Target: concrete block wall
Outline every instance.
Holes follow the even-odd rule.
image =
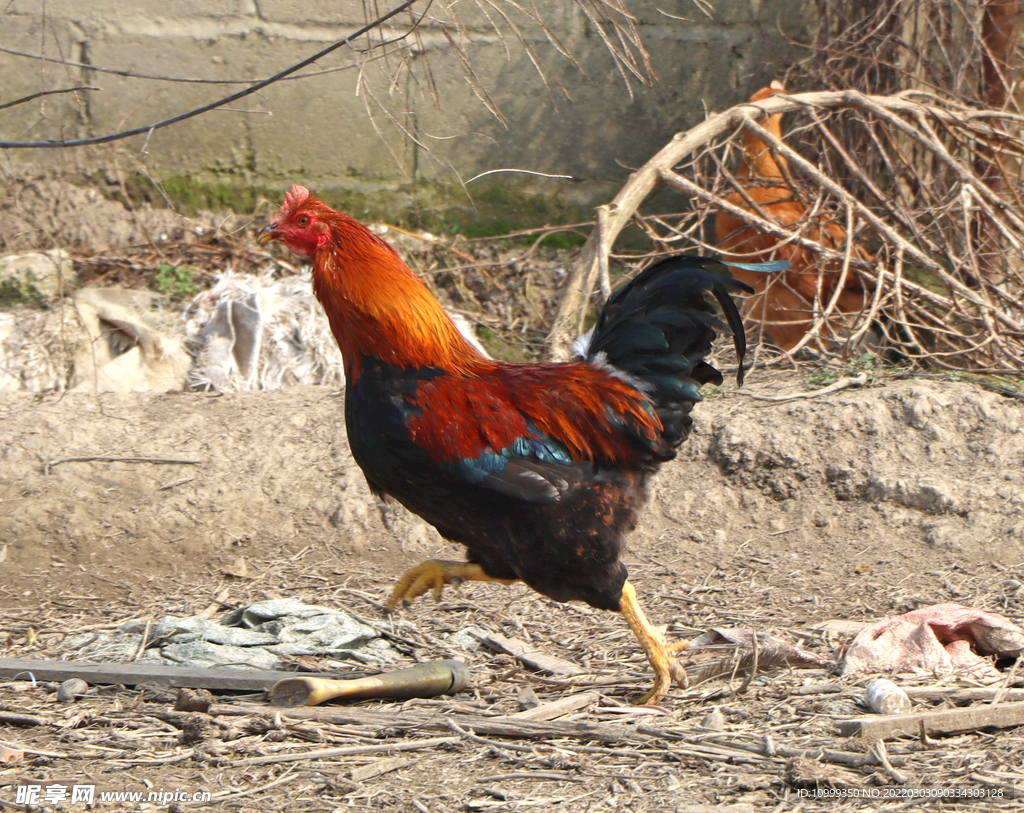
[[[551,72],[547,88],[525,52],[509,33],[503,43],[471,3],[458,3],[470,37],[464,48],[505,123],[488,112],[466,79],[462,63],[439,27],[425,22],[404,67],[398,59],[371,61],[361,72],[354,68],[278,84],[230,106],[247,112],[218,111],[118,145],[124,169],[142,161],[148,170],[162,175],[281,188],[297,180],[320,188],[399,196],[415,183],[448,187],[491,168],[514,167],[574,177],[572,183],[503,176],[502,180],[585,201],[604,196],[678,131],[697,123],[705,112],[735,104],[806,52],[787,44],[778,31],[805,40],[813,17],[807,0],[714,0],[715,16],[709,19],[691,0],[628,0],[658,79],[653,88],[634,83],[631,98],[592,22],[569,0],[537,0],[553,34],[571,50],[583,71],[557,53],[537,27],[523,29]],[[274,73],[357,29],[366,20],[361,0],[16,0],[0,17],[0,46],[90,65],[161,76],[212,79],[259,79]],[[149,123],[223,96],[244,85],[210,85],[133,79],[0,53],[0,103],[46,89],[84,84],[102,87],[102,91],[48,97],[0,112],[0,135],[4,140],[92,136]],[[3,170],[13,172],[40,168],[79,172],[110,170],[114,147],[77,150],[12,150],[0,153]],[[303,73],[356,64],[353,52],[342,49]],[[386,30],[392,36],[405,28],[402,21]],[[396,122],[430,150],[405,137]]]

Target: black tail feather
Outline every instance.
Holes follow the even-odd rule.
[[[734,345],[738,360],[737,375],[737,386],[743,386],[745,372],[743,364],[747,348],[745,332],[741,315],[732,297],[724,284],[717,284],[712,287],[712,292],[721,307],[733,337]],[[749,293],[753,293],[753,288],[737,280],[731,280],[732,284]]]
[[[722,374],[704,360],[718,331],[731,331],[739,363],[737,382],[742,385],[746,342],[740,313],[729,292],[729,287],[752,292],[748,285],[732,278],[720,260],[697,256],[680,255],[657,262],[612,294],[598,318],[586,351],[587,361],[608,364],[630,377],[649,395],[664,426],[664,438],[673,449],[686,437],[692,422],[689,415],[692,404],[700,400],[699,385],[707,383],[722,384]],[[716,317],[708,292],[719,302],[726,323]]]

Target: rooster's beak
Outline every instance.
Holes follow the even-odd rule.
[[[256,239],[259,244],[264,244],[281,238],[281,234],[277,229],[277,222],[272,222],[257,233]]]

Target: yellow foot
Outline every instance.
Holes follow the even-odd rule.
[[[688,645],[688,641],[679,641],[669,645],[665,638],[665,627],[654,627],[648,620],[638,602],[632,585],[627,580],[623,586],[620,609],[630,628],[639,641],[655,673],[655,682],[653,688],[635,702],[639,705],[658,703],[668,691],[673,681],[683,689],[689,684],[684,668],[672,657]]]
[[[690,641],[683,639],[685,640],[680,640],[667,645],[667,651],[673,655],[677,654],[683,650],[689,645]],[[667,625],[660,628],[663,634],[666,631]],[[685,670],[683,670],[683,675],[685,680]],[[682,669],[681,665],[679,669]]]
[[[394,610],[400,601],[407,607],[415,598],[431,590],[435,600],[439,600],[445,585],[450,584],[457,586],[465,581],[496,581],[506,585],[511,584],[513,580],[498,579],[487,574],[479,564],[442,560],[428,560],[409,570],[400,578],[387,602],[388,610]]]

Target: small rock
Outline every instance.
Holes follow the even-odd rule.
[[[704,717],[700,724],[702,728],[715,731],[724,731],[725,727],[725,716],[719,708],[715,708],[711,713]]]
[[[517,701],[524,710],[535,708],[540,705],[540,701],[532,687],[524,686],[517,691]]]
[[[61,683],[57,691],[57,698],[59,702],[66,703],[73,702],[78,698],[84,696],[87,692],[90,686],[85,681],[79,678],[71,678]]]
[[[467,652],[471,652],[480,649],[481,645],[480,639],[488,636],[489,634],[486,630],[476,625],[472,625],[464,629],[450,635],[446,643],[450,646]]]
[[[178,692],[175,707],[175,711],[192,712],[207,712],[213,702],[213,695],[207,690],[203,689],[193,690],[185,688],[181,688]]]
[[[235,557],[231,564],[221,568],[221,572],[225,575],[246,580],[253,578],[248,573],[248,566],[244,557]]]

